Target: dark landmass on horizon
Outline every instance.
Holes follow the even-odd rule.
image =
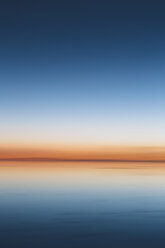
[[[39,158],[0,158],[0,161],[14,161],[31,162],[120,162],[122,163],[127,162],[146,163],[144,162],[149,163],[147,162],[154,163],[165,163],[165,160],[158,159],[152,160],[154,159],[124,159],[126,160],[122,159],[59,159]]]

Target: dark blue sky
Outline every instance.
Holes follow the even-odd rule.
[[[27,138],[30,142],[43,140],[49,142],[61,143],[70,142],[77,142],[81,143],[88,142],[108,144],[125,144],[129,143],[154,144],[162,144],[165,134],[162,130],[165,123],[164,113],[165,71],[165,1],[116,1],[92,1],[88,0],[80,1],[35,1],[1,1],[0,12],[0,107],[2,121],[0,125],[1,129],[2,142],[26,142]]]

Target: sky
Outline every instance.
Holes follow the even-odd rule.
[[[150,147],[165,147],[165,99],[164,95],[165,89],[165,5],[164,1],[136,1],[115,0],[111,1],[71,0],[49,1],[38,0],[17,1],[2,1],[0,10],[0,149],[17,148],[44,149],[48,150],[91,149],[102,147]]]

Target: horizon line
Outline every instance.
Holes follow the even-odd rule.
[[[51,158],[53,159],[45,158],[0,158],[0,161],[23,162],[122,162],[120,163],[129,162],[135,162],[139,163],[143,162],[143,163],[147,162],[154,163],[165,163],[165,159],[59,159]]]

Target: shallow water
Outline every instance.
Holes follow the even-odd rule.
[[[58,247],[121,247],[165,247],[165,164],[134,163],[84,162],[54,162],[49,163],[15,162],[0,162],[0,247],[5,248],[30,248],[37,247],[41,248]]]

